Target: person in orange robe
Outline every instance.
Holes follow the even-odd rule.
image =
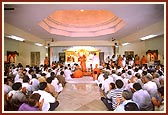
[[[93,76],[93,80],[97,80],[98,78],[98,76],[97,71],[94,71]]]
[[[96,76],[95,75],[95,70],[98,78],[99,74],[100,76],[100,68],[99,70],[98,65],[97,63],[94,69],[93,68],[92,77]]]
[[[135,64],[138,65],[140,64],[139,57],[138,55],[135,55]]]
[[[79,58],[80,64],[83,72],[86,72],[86,56],[84,54],[83,56]]]
[[[118,61],[118,66],[122,67],[122,59],[121,55],[119,55],[118,59],[117,63]]]
[[[147,63],[147,60],[145,56],[143,54],[142,60],[141,58],[141,63],[142,65]]]
[[[157,57],[157,56],[158,55],[154,52],[153,54],[155,62],[158,58]]]
[[[49,65],[48,57],[45,57],[44,61],[44,65],[48,65],[47,66]]]
[[[73,74],[73,78],[79,78],[83,77],[83,73],[79,67],[78,65],[76,68],[76,69]]]

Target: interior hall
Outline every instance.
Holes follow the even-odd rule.
[[[166,22],[165,18],[166,12],[166,4],[163,2],[154,2],[146,3],[140,2],[136,3],[132,2],[125,3],[115,2],[102,3],[96,2],[85,3],[81,2],[73,3],[60,3],[53,2],[52,4],[43,2],[29,3],[17,2],[19,3],[2,2],[2,61],[2,108],[3,112],[33,111],[46,112],[51,111],[55,113],[64,112],[72,112],[76,113],[81,112],[96,112],[111,113],[127,111],[148,111],[152,112],[156,111],[162,113],[166,111],[165,94],[166,86],[166,52]]]

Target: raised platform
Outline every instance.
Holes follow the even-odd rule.
[[[83,76],[91,76],[91,72],[83,72]]]

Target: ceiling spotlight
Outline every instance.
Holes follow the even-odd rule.
[[[119,46],[116,42],[114,45],[115,47],[119,47]]]

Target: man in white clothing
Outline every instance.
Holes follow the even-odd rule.
[[[65,79],[66,81],[72,79],[71,76],[72,74],[71,69],[70,71],[67,67],[63,68],[66,69],[64,71]]]
[[[143,76],[144,82],[143,89],[148,91],[148,92],[151,96],[152,97],[156,97],[158,93],[157,92],[157,87],[156,83],[151,81],[152,79],[152,75],[148,73],[147,75]]]
[[[37,91],[32,92],[35,93],[39,93],[41,96],[39,102],[43,99],[44,99],[44,102],[42,107],[42,111],[51,111],[55,110],[55,109],[59,104],[59,103],[56,99],[56,98],[51,95],[51,94],[47,92],[48,90],[47,83],[45,82],[41,82],[39,85],[39,90]]]
[[[110,84],[108,80],[108,74],[106,73],[102,76],[104,77],[104,81],[102,83],[102,87],[101,88],[104,92],[106,95],[110,89],[109,84]]]
[[[95,52],[94,55],[92,59],[92,66],[94,69],[97,63],[99,68],[99,58],[96,54]]]

